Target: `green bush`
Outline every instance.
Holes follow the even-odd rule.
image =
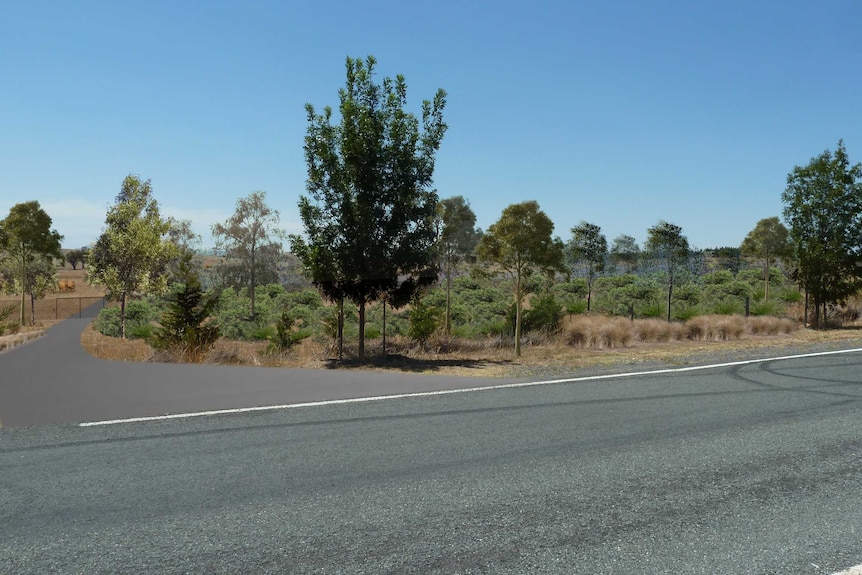
[[[142,334],[150,333],[141,327],[157,319],[160,309],[147,300],[131,300],[126,303],[126,337],[131,338],[140,337],[135,334]],[[111,337],[120,337],[121,331],[120,310],[119,306],[110,306],[102,309],[94,322],[95,329],[104,335]]]
[[[435,307],[427,305],[423,299],[419,298],[415,298],[409,313],[409,322],[408,335],[415,340],[424,345],[431,336],[436,332],[440,325],[441,315],[440,310]]]
[[[561,303],[551,294],[538,297],[534,297],[531,301],[531,307],[524,312],[522,331],[523,333],[534,332],[555,333],[559,328],[563,313]]]

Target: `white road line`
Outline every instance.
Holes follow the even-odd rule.
[[[855,566],[843,571],[832,574],[834,575],[862,575],[862,564]]]
[[[277,410],[379,401],[397,399],[445,395],[483,391],[549,385],[662,374],[680,373],[777,361],[862,352],[862,348],[850,349],[738,361],[706,365],[645,371],[528,382],[505,384],[446,390],[385,395],[368,397],[328,400],[290,404],[217,410],[130,418],[79,423],[79,427],[86,427],[166,420],[206,416]],[[851,575],[858,575],[854,571]]]

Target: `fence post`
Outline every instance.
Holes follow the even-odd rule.
[[[750,297],[746,295],[745,302],[745,317],[749,317],[750,315]]]

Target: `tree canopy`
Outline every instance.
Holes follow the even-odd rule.
[[[431,101],[422,101],[421,121],[406,109],[407,87],[404,77],[386,78],[379,84],[374,81],[376,60],[370,55],[366,60],[346,58],[346,86],[339,90],[339,120],[334,124],[332,109],[328,106],[319,114],[311,104],[306,105],[308,125],[304,149],[308,172],[306,184],[307,195],[300,198],[299,207],[305,235],[291,237],[292,250],[300,257],[309,276],[326,297],[340,304],[339,339],[341,343],[344,297],[356,304],[359,312],[359,358],[364,358],[365,305],[382,297],[404,300],[421,286],[433,282],[437,274],[434,250],[437,195],[432,188],[435,156],[447,127],[442,115],[447,96],[441,88]]]
[[[454,196],[440,201],[438,205],[438,235],[437,244],[443,275],[446,281],[446,307],[444,323],[446,334],[451,332],[451,286],[456,267],[463,261],[471,257],[482,235],[482,231],[476,227],[476,216],[469,204],[463,196]]]
[[[667,272],[668,281],[667,300],[667,322],[671,321],[671,306],[675,275],[679,266],[685,262],[689,255],[689,246],[687,238],[683,234],[680,226],[660,220],[656,225],[648,229],[648,238],[645,246],[659,259],[663,261]]]
[[[564,271],[564,256],[562,240],[552,236],[554,225],[536,201],[527,201],[506,207],[499,220],[490,226],[481,239],[476,249],[477,257],[487,265],[489,274],[506,274],[512,282],[516,315],[515,324],[515,356],[521,356],[521,330],[523,301],[529,290],[527,279],[537,273],[551,274]]]
[[[150,293],[163,293],[167,287],[167,264],[177,253],[176,247],[167,237],[170,226],[169,220],[162,218],[158,203],[154,198],[150,180],[141,181],[139,177],[131,174],[124,179],[114,204],[107,212],[104,229],[91,252],[88,261],[87,281],[95,285],[104,285],[108,299],[120,300],[121,315],[121,337],[125,338],[125,307],[129,297]]]
[[[862,287],[862,164],[851,165],[842,140],[833,154],[829,149],[811,160],[806,166],[797,166],[787,175],[787,184],[782,197],[785,206],[783,213],[794,246],[798,266],[797,277],[800,284],[814,301],[814,325],[825,320],[825,305],[842,301]]]
[[[793,255],[793,245],[790,240],[788,230],[780,221],[778,217],[772,217],[759,220],[755,227],[746,237],[742,243],[740,249],[742,253],[756,258],[762,262],[764,267],[765,299],[769,300],[769,287],[770,267],[777,259],[787,259]]]
[[[266,191],[255,191],[248,196],[237,201],[235,213],[223,224],[215,224],[212,228],[212,233],[216,241],[216,249],[223,253],[225,259],[220,267],[220,272],[226,284],[235,287],[248,287],[250,296],[250,318],[255,318],[255,286],[274,282],[278,280],[277,264],[283,251],[281,239],[286,235],[278,226],[280,219],[279,212],[266,204]]]
[[[587,279],[587,311],[590,311],[593,281],[598,273],[604,270],[605,260],[608,254],[608,246],[606,238],[598,225],[584,221],[571,229],[572,236],[567,246],[568,254],[576,267],[580,265],[585,268]]]
[[[16,271],[16,278],[21,294],[21,300],[19,318],[21,326],[25,324],[25,303],[27,294],[44,294],[46,287],[42,285],[45,274],[32,272],[38,261],[48,258],[56,258],[62,260],[61,243],[63,236],[51,228],[52,219],[40,206],[37,200],[14,205],[5,219],[0,222],[0,250],[13,265]]]

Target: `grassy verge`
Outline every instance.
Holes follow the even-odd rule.
[[[685,365],[694,362],[730,361],[737,358],[780,355],[839,346],[862,346],[862,330],[853,325],[843,329],[818,330],[800,329],[795,322],[775,318],[728,316],[702,316],[684,323],[668,323],[661,320],[629,320],[596,316],[577,316],[566,320],[560,334],[525,337],[523,357],[514,358],[511,341],[495,338],[480,339],[434,338],[422,345],[403,337],[389,338],[384,358],[380,339],[369,340],[366,345],[367,361],[360,363],[354,359],[357,351],[355,341],[346,342],[344,360],[336,364],[334,349],[330,342],[310,337],[282,353],[271,353],[266,342],[242,342],[220,339],[212,351],[199,359],[202,364],[319,368],[325,367],[354,368],[465,376],[500,377],[551,377],[581,370],[616,366]],[[122,340],[102,335],[89,327],[82,335],[81,344],[93,356],[122,361],[177,361],[175,357],[156,353],[142,340]]]

